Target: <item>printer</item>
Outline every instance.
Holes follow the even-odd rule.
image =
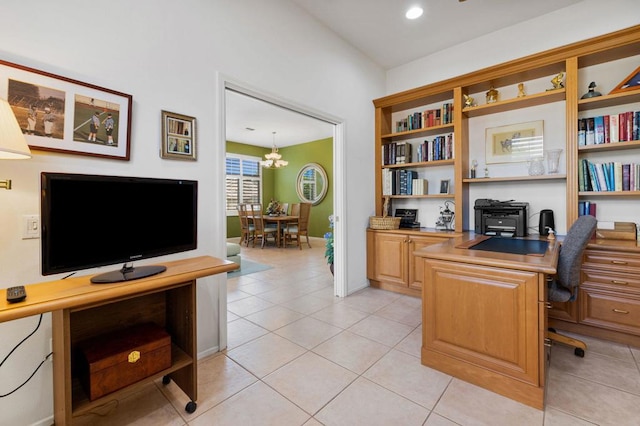
[[[523,237],[528,235],[528,223],[527,225],[529,203],[525,202],[503,201],[488,199],[477,199],[474,206],[475,214],[475,232],[479,234],[508,237]]]

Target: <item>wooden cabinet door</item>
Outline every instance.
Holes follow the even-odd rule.
[[[540,366],[538,362],[541,341],[540,335],[540,312],[538,300],[538,274],[533,272],[511,270],[453,262],[431,260],[424,261],[425,275],[423,298],[423,364],[429,353],[442,354],[536,386],[540,384]]]
[[[413,252],[427,246],[443,242],[445,239],[441,238],[410,235],[409,237],[408,250],[408,283],[410,288],[422,290],[423,286],[424,272],[424,263],[423,258],[414,256]]]
[[[408,270],[407,266],[408,258],[408,239],[407,235],[399,234],[371,233],[372,243],[371,249],[374,255],[370,260],[372,261],[369,269],[372,275],[368,278],[403,287],[408,287]]]

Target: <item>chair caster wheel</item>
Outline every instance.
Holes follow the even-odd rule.
[[[197,403],[193,401],[191,401],[187,403],[185,407],[185,411],[190,414],[196,411],[197,405]]]
[[[549,326],[548,331],[555,333],[556,331],[556,329],[551,327],[550,328]]]
[[[162,379],[162,383],[163,385],[167,385],[171,382],[171,378],[167,375],[165,377],[164,375]]]
[[[575,348],[574,352],[575,356],[577,356],[583,358],[585,354],[584,350],[581,348]]]

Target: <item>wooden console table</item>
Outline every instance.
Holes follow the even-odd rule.
[[[414,252],[424,263],[424,285],[422,294],[423,312],[423,339],[421,355],[422,364],[539,409],[543,409],[545,378],[549,347],[545,345],[546,325],[546,274],[555,274],[559,251],[558,241],[550,241],[544,256],[524,255],[475,250],[464,248],[475,235],[471,234],[424,247]]]
[[[151,277],[121,283],[107,284],[92,284],[88,275],[26,286],[27,298],[24,302],[8,304],[4,295],[0,301],[0,322],[12,320],[52,311],[54,404],[54,420],[56,425],[71,425],[73,417],[88,412],[110,400],[122,397],[138,389],[143,385],[162,377],[165,383],[173,379],[191,400],[185,409],[192,412],[196,408],[197,392],[196,279],[237,269],[238,265],[232,262],[207,256],[162,263],[168,268],[165,272]],[[169,368],[127,387],[90,402],[75,377],[72,353],[76,344],[89,337],[126,328],[143,322],[152,322],[164,327],[171,336],[172,344],[172,364]]]

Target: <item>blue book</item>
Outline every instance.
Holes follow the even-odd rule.
[[[602,116],[596,116],[595,118],[594,116],[595,138],[595,144],[601,144],[605,143],[604,124],[604,117]]]

